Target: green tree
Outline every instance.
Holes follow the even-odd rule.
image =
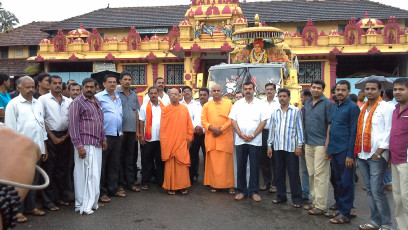
[[[10,29],[11,29],[19,23],[19,21],[16,16],[12,13],[2,8],[2,4],[0,1],[0,33],[5,32]]]

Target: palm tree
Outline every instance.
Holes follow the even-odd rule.
[[[19,23],[19,21],[14,14],[2,8],[2,4],[0,1],[0,33],[5,32],[10,29],[11,29]]]

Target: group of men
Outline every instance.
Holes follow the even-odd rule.
[[[107,75],[104,79],[104,90],[96,94],[97,83],[89,77],[82,82],[82,95],[78,83],[68,83],[71,99],[62,95],[62,79],[57,76],[38,76],[39,91],[35,92],[34,80],[29,77],[21,77],[16,85],[20,95],[11,100],[4,91],[10,85],[5,76],[1,75],[0,82],[1,100],[11,101],[0,109],[0,116],[5,113],[5,124],[14,130],[31,138],[39,145],[43,154],[42,163],[51,178],[51,184],[42,194],[44,207],[50,210],[58,210],[58,205],[68,205],[69,198],[75,197],[75,210],[83,214],[90,214],[101,205],[111,201],[109,196],[126,197],[125,189],[140,192],[136,165],[139,140],[141,149],[141,190],[148,190],[153,180],[170,195],[188,193],[188,189],[199,177],[199,152],[201,148],[204,158],[204,184],[211,187],[211,193],[226,188],[238,201],[250,196],[254,201],[261,201],[260,189],[278,193],[273,203],[278,204],[287,202],[286,187],[286,171],[289,179],[293,207],[301,209],[303,200],[311,198],[311,203],[303,207],[311,215],[326,215],[333,224],[350,223],[354,199],[355,167],[357,161],[361,173],[371,210],[371,222],[361,225],[359,229],[391,229],[391,212],[384,190],[384,176],[389,162],[392,168],[393,192],[397,210],[396,217],[400,229],[408,228],[407,157],[408,111],[408,79],[400,78],[395,81],[393,90],[397,105],[383,101],[380,95],[382,90],[381,83],[375,80],[367,81],[364,91],[368,101],[359,106],[350,99],[350,83],[346,81],[337,81],[335,88],[336,103],[324,96],[325,84],[321,79],[313,81],[310,88],[301,92],[303,108],[299,109],[290,103],[291,91],[283,88],[276,92],[276,85],[272,83],[265,84],[266,100],[254,97],[255,84],[251,82],[244,82],[242,92],[237,92],[234,98],[224,99],[220,85],[198,89],[199,101],[194,101],[191,88],[187,86],[165,92],[164,78],[156,78],[154,86],[150,87],[140,107],[137,95],[130,87],[132,77],[130,73],[122,72],[119,79],[120,88],[114,75]],[[43,211],[35,207],[35,194],[26,196],[21,212],[34,215],[44,215]],[[335,200],[339,213],[327,212],[328,188],[331,172],[335,189]],[[260,186],[259,179],[260,170],[264,184]],[[19,219],[25,217],[20,213]]]

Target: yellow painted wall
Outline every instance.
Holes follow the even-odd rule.
[[[10,46],[8,52],[8,58],[12,59],[25,58],[29,58],[29,47],[27,46]],[[16,55],[16,51],[22,51],[22,55]]]

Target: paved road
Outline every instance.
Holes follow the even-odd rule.
[[[366,192],[362,190],[361,180],[356,186],[356,204],[358,217],[352,220],[352,224],[334,225],[329,223],[328,218],[321,216],[310,216],[302,209],[292,208],[290,200],[287,204],[276,205],[272,204],[275,194],[264,192],[260,193],[263,199],[261,202],[255,202],[250,199],[246,199],[242,201],[235,201],[233,196],[226,191],[220,191],[216,193],[210,193],[209,188],[202,185],[202,175],[198,183],[191,188],[188,195],[179,195],[171,196],[164,193],[162,189],[156,186],[152,186],[149,191],[143,191],[139,193],[128,192],[128,198],[112,198],[112,202],[98,209],[92,216],[82,216],[75,212],[72,204],[67,207],[62,207],[60,211],[49,213],[43,217],[30,217],[27,223],[18,225],[17,230],[24,229],[40,229],[44,230],[73,229],[77,230],[110,229],[120,230],[131,229],[298,229],[313,230],[328,229],[332,230],[349,229],[358,229],[359,224],[366,223],[369,219],[369,209],[366,197]],[[390,202],[393,214],[395,206],[393,201],[391,192],[387,192]],[[329,203],[334,202],[331,197]],[[393,221],[395,228],[395,217]]]

